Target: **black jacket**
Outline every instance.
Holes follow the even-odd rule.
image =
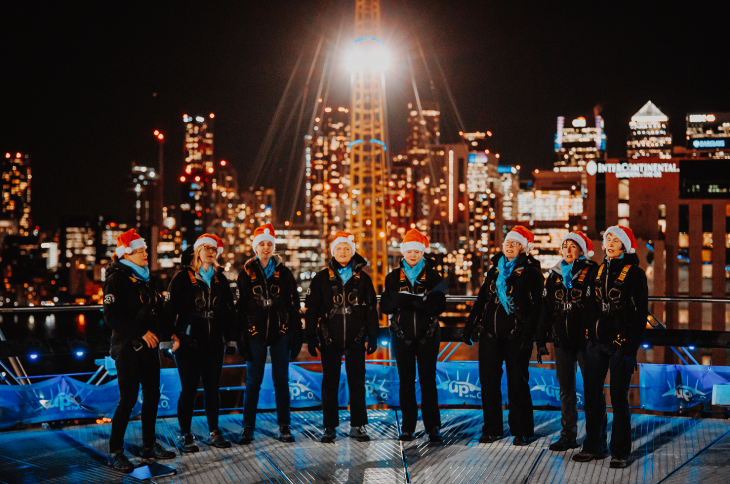
[[[527,344],[533,340],[537,323],[541,310],[544,279],[542,275],[539,262],[530,255],[520,254],[512,272],[506,282],[511,291],[515,310],[511,314],[507,313],[497,297],[496,286],[499,259],[504,257],[503,253],[499,253],[492,257],[493,266],[489,269],[485,282],[480,290],[476,301],[467,320],[464,334],[472,334],[477,325],[481,324],[483,333],[523,344]]]
[[[204,344],[209,341],[221,341],[224,337],[227,342],[237,341],[238,337],[233,300],[233,296],[228,279],[223,275],[221,270],[216,271],[209,287],[199,274],[195,273],[192,267],[187,266],[183,268],[174,275],[169,285],[165,303],[166,315],[173,332],[178,336],[183,344]]]
[[[123,264],[118,260],[114,260],[108,269],[104,287],[104,300],[103,309],[104,321],[112,330],[110,355],[115,359],[125,345],[140,339],[149,331],[159,336],[166,328],[162,317],[163,313],[162,299],[157,290],[156,280],[151,275],[148,284],[138,278],[130,267]]]
[[[378,330],[377,300],[371,277],[362,270],[367,264],[364,258],[357,253],[351,258],[352,276],[344,286],[337,270],[343,267],[332,257],[329,266],[315,275],[308,290],[305,303],[306,309],[305,317],[307,341],[317,338],[317,329],[319,325],[323,343],[329,341],[343,348],[346,342],[351,342],[358,338],[364,341],[366,336],[376,337]],[[335,300],[336,295],[338,300],[344,299],[344,303],[336,307]]]
[[[578,259],[573,264],[571,272],[572,289],[567,289],[563,281],[561,265],[563,260],[550,270],[545,285],[542,302],[542,308],[538,324],[536,337],[537,347],[544,347],[548,341],[552,341],[555,346],[573,353],[585,349],[588,321],[595,312],[595,303],[591,287],[596,275],[598,264],[592,260],[584,259]]]
[[[592,290],[596,304],[595,316],[589,321],[588,334],[590,341],[601,346],[610,352],[620,346],[623,347],[624,355],[635,356],[642,341],[646,327],[648,312],[648,289],[646,275],[639,265],[639,260],[637,254],[627,254],[622,258],[604,262],[592,282]],[[625,267],[629,267],[622,284],[619,279]]]
[[[408,292],[412,294],[425,294],[441,282],[443,277],[435,268],[432,260],[426,259],[424,268],[418,276],[414,286],[406,276],[402,266],[404,260],[400,262],[399,268],[390,272],[386,277],[384,290],[381,296],[380,307],[382,313],[392,315],[390,319],[392,332],[397,336],[394,325],[398,327],[405,340],[409,341],[426,336],[433,326],[432,336],[437,329],[434,325],[438,326],[438,317],[446,308],[446,301],[445,294],[441,292],[436,292],[429,295],[426,301],[417,303],[415,310],[402,310],[392,298],[399,292]]]
[[[240,324],[243,331],[243,339],[255,338],[268,346],[275,344],[284,334],[296,334],[301,333],[301,323],[299,295],[296,281],[291,271],[274,255],[275,271],[273,275],[266,280],[264,270],[257,258],[249,259],[244,265],[244,270],[240,272],[238,277],[239,297],[237,304],[237,311]]]

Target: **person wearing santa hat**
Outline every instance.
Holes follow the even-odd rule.
[[[588,325],[588,341],[585,353],[584,391],[585,397],[586,436],[580,453],[573,456],[573,461],[584,462],[607,457],[607,420],[604,384],[608,372],[610,371],[610,391],[613,414],[612,434],[610,444],[611,468],[624,468],[628,466],[631,450],[631,428],[628,395],[632,374],[637,368],[637,352],[644,336],[648,314],[648,289],[646,274],[639,266],[640,261],[636,254],[637,242],[630,228],[617,225],[608,228],[604,233],[603,239],[605,258],[592,282],[592,290],[596,305],[596,310]]]
[[[533,413],[529,382],[529,363],[538,319],[540,315],[544,281],[539,262],[529,254],[533,247],[534,236],[526,227],[516,226],[506,235],[501,252],[492,257],[493,266],[489,270],[465,325],[462,341],[468,345],[472,344],[472,337],[479,337],[479,374],[482,390],[484,425],[480,443],[492,443],[503,437],[501,381],[503,361],[506,368],[509,408],[508,420],[511,433],[514,437],[513,445],[520,446],[528,445],[535,440]]]
[[[591,292],[591,285],[597,271],[598,264],[588,258],[594,255],[592,242],[581,231],[567,233],[562,239],[561,248],[563,259],[549,271],[543,295],[543,304],[536,335],[538,362],[549,353],[546,345],[549,340],[553,342],[557,378],[560,388],[561,418],[562,430],[559,439],[549,446],[550,450],[560,452],[579,447],[576,442],[578,416],[576,394],[576,362],[580,365],[583,375],[586,371],[583,358],[586,345],[586,331],[590,317],[594,312],[594,299]]]
[[[366,260],[355,251],[354,235],[341,231],[336,233],[331,244],[331,258],[327,267],[315,275],[307,292],[305,317],[308,352],[315,358],[320,351],[323,371],[322,398],[324,433],[321,441],[327,443],[334,442],[339,421],[338,410],[338,393],[342,359],[344,355],[349,390],[351,425],[349,436],[362,442],[370,440],[364,426],[368,423],[365,400],[365,354],[373,354],[377,348],[378,317],[376,295],[371,278],[363,270],[367,264]]]
[[[115,360],[120,397],[113,417],[109,445],[109,466],[127,473],[135,469],[124,453],[124,437],[131,413],[137,401],[139,389],[141,384],[143,400],[141,415],[143,444],[141,454],[143,458],[170,459],[175,457],[174,453],[165,449],[156,441],[155,426],[160,395],[160,362],[158,348],[160,334],[170,333],[162,317],[163,313],[162,299],[157,291],[157,284],[148,267],[148,257],[145,240],[132,229],[117,237],[117,248],[106,274],[103,309],[104,321],[112,330],[110,355]],[[178,337],[172,336],[174,349],[179,345]]]
[[[166,313],[181,341],[180,348],[174,352],[181,384],[181,391],[178,401],[178,421],[180,428],[177,445],[182,452],[198,452],[199,448],[191,431],[192,419],[199,382],[202,380],[205,410],[209,433],[208,445],[219,448],[227,448],[232,445],[223,435],[218,423],[220,403],[219,388],[224,357],[224,345],[226,354],[234,354],[238,337],[233,296],[229,281],[222,272],[217,260],[224,250],[224,242],[214,234],[203,234],[194,242],[192,256],[188,265],[183,266],[173,277],[169,285],[166,297]]]
[[[243,428],[239,440],[240,444],[250,444],[254,438],[254,434],[260,388],[263,381],[267,355],[270,353],[280,441],[285,442],[294,442],[290,426],[289,362],[298,356],[302,343],[302,328],[298,287],[293,274],[275,254],[276,237],[273,225],[269,223],[255,229],[252,243],[256,256],[246,262],[238,277],[239,297],[237,304],[239,323],[243,330],[242,341],[243,355],[247,362],[246,386],[244,391]]]
[[[413,441],[418,414],[415,385],[415,380],[419,381],[422,395],[421,402],[422,419],[430,442],[441,442],[440,426],[441,426],[436,379],[436,365],[440,344],[440,329],[438,317],[446,308],[446,299],[443,291],[432,291],[444,278],[436,269],[434,261],[424,258],[424,253],[429,247],[429,239],[414,228],[405,234],[401,248],[402,258],[398,268],[387,274],[380,303],[381,313],[389,314],[392,346],[397,364],[400,383],[399,396],[403,419],[399,441]],[[422,296],[419,300],[397,302],[398,293],[405,293]]]

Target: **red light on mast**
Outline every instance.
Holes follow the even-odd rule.
[[[215,117],[214,113],[210,113],[209,116],[211,119],[215,118]]]
[[[185,176],[181,176],[180,178],[180,182],[184,182],[186,181],[186,177]]]
[[[157,136],[158,140],[162,141],[164,139],[164,135],[161,133],[160,132]]]
[[[226,160],[221,160],[220,163],[221,166],[226,166],[227,164]]]

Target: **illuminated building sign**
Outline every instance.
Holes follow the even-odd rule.
[[[690,115],[689,118],[689,122],[692,123],[698,123],[715,122],[716,118],[715,115],[711,114],[699,114],[695,115]]]
[[[592,176],[598,173],[614,173],[617,178],[661,178],[664,173],[679,173],[680,171],[676,163],[618,163],[608,164],[591,161],[586,164],[586,172]]]
[[[692,146],[695,148],[722,148],[726,147],[726,140],[722,139],[696,139],[692,141]]]

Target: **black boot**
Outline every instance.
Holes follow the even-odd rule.
[[[177,438],[178,446],[182,452],[187,453],[194,453],[199,451],[199,447],[194,443],[194,436],[190,433],[184,433]]]
[[[549,450],[559,452],[561,452],[580,447],[580,445],[576,443],[576,439],[570,439],[562,435],[558,440],[554,442],[549,446]]]
[[[141,457],[146,458],[152,458],[160,460],[165,459],[171,459],[176,457],[176,454],[163,448],[157,441],[152,447],[143,447],[141,450]]]
[[[399,439],[399,441],[411,441],[415,440],[415,436],[414,438],[413,432],[404,431],[400,434]]]
[[[232,443],[224,438],[220,429],[217,429],[211,432],[210,431],[209,445],[219,448],[230,448]]]
[[[336,433],[334,428],[325,428],[324,433],[321,439],[322,444],[323,443],[332,443],[335,441],[336,437]]]
[[[352,427],[349,433],[349,437],[355,438],[359,442],[365,442],[370,441],[370,437],[367,434],[364,426],[359,427]]]
[[[289,426],[280,426],[279,429],[279,440],[282,442],[288,443],[295,442],[295,440],[292,434]]]
[[[432,443],[441,443],[443,440],[440,431],[439,427],[435,427],[429,431],[429,442]]]
[[[483,433],[481,437],[479,439],[479,443],[488,444],[490,444],[496,442],[496,441],[501,439],[501,437],[500,436],[488,435],[490,434]]]
[[[254,429],[251,427],[248,427],[244,428],[239,437],[239,444],[243,445],[247,445],[251,443],[254,439]]]
[[[135,467],[128,459],[122,450],[109,455],[108,461],[108,465],[113,468],[120,471],[125,473],[129,473],[133,471]]]

